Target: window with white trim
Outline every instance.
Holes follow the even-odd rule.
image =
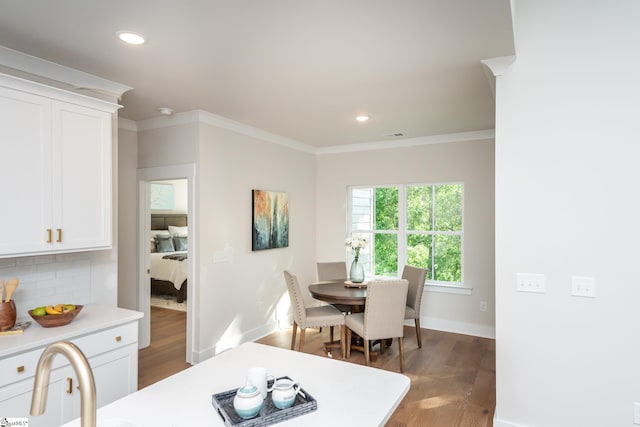
[[[427,282],[431,284],[440,284],[461,286],[463,282],[463,185],[459,183],[443,184],[414,184],[387,186],[348,187],[349,226],[349,235],[359,235],[367,238],[369,244],[361,254],[360,261],[364,264],[366,275],[399,277],[399,266],[410,265],[427,269]]]

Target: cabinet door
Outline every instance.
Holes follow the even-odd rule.
[[[112,234],[111,170],[112,158],[112,118],[110,113],[63,102],[53,101],[53,117],[52,121],[53,137],[53,182],[58,184],[53,186],[54,214],[54,250],[59,251],[106,248],[111,248]]]
[[[33,378],[26,379],[8,386],[0,388],[0,413],[2,417],[20,418],[29,417],[29,427],[47,427],[58,426],[69,420],[74,397],[72,392],[70,394],[68,388],[70,375],[72,371],[69,367],[51,371],[50,379],[45,410],[44,414],[40,416],[29,416],[30,411],[33,386]]]
[[[52,211],[51,186],[52,158],[52,150],[50,138],[51,114],[51,101],[45,98],[6,88],[0,86],[0,164],[0,181],[2,185],[0,201],[0,222],[2,228],[0,242],[0,255],[38,252],[51,249],[51,244],[47,242],[48,236],[47,229],[51,229]]]

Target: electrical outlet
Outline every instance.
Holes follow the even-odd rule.
[[[586,277],[572,276],[572,288],[571,295],[575,296],[595,298],[596,294],[596,282],[595,278],[590,277]]]
[[[482,312],[486,312],[487,310],[487,302],[485,301],[481,301],[480,304],[480,311]]]
[[[517,273],[517,291],[523,292],[540,293],[545,293],[545,278],[544,274],[521,273]]]
[[[636,424],[640,425],[640,402],[635,402],[633,403],[634,409],[634,424]]]

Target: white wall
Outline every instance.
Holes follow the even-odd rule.
[[[316,199],[317,225],[316,233],[318,261],[345,260],[346,214],[346,193],[348,185],[362,185],[416,183],[464,182],[464,283],[466,287],[473,288],[470,295],[427,292],[423,298],[421,323],[423,327],[488,337],[494,337],[494,144],[492,140],[484,140],[379,150],[317,155]],[[480,312],[480,301],[486,301],[489,306],[486,312]]]
[[[137,173],[136,175],[138,157],[137,138],[137,132],[120,128],[118,134],[119,159],[118,164],[118,186],[120,195],[118,199],[118,226],[117,230],[119,243],[118,250],[118,307],[137,309],[138,252],[137,215]]]
[[[201,350],[206,357],[244,341],[256,339],[275,330],[280,322],[288,323],[289,300],[282,270],[289,269],[299,275],[302,283],[309,283],[313,278],[315,263],[315,210],[314,185],[315,173],[314,156],[202,123],[199,155],[200,251],[200,294]],[[252,188],[288,192],[290,218],[289,247],[251,252]],[[229,262],[216,262],[215,257],[229,255]]]
[[[280,322],[289,323],[289,302],[282,270],[289,269],[300,275],[301,281],[308,282],[313,279],[315,264],[315,208],[314,187],[315,167],[313,155],[294,150],[200,122],[188,122],[186,113],[181,118],[180,125],[149,129],[139,132],[138,167],[152,167],[191,163],[196,163],[197,225],[198,235],[197,248],[200,284],[197,299],[191,302],[196,318],[195,360],[202,360],[241,342],[252,340],[276,330]],[[251,189],[262,189],[288,192],[290,205],[290,247],[256,252],[251,251]],[[199,112],[198,118],[207,113]]]
[[[516,61],[497,82],[496,153],[496,266],[497,390],[496,427],[516,426],[633,426],[633,401],[640,402],[640,309],[640,288],[637,271],[640,235],[638,185],[640,181],[638,127],[640,88],[640,54],[640,2],[633,0],[589,1],[546,1],[515,1]],[[516,293],[516,272],[543,273],[546,277],[546,294]],[[571,297],[571,276],[593,276],[596,280],[596,298]]]

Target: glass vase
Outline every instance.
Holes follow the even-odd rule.
[[[356,259],[354,259],[350,267],[349,280],[353,283],[362,283],[365,277],[364,268],[362,264]]]

